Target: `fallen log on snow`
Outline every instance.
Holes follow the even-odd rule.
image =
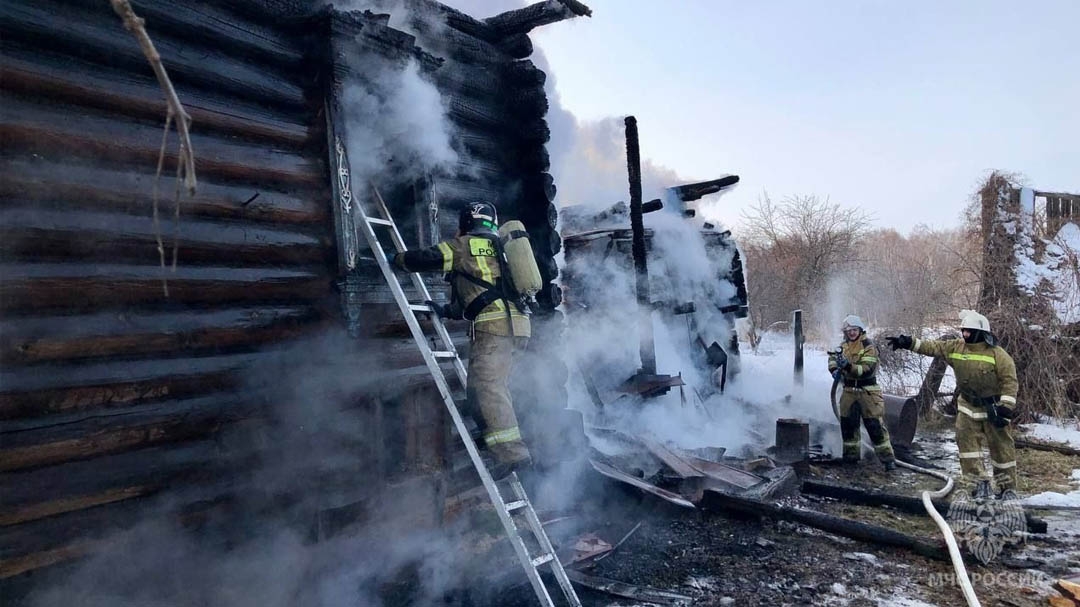
[[[1014,443],[1017,448],[1028,449],[1060,453],[1065,455],[1076,456],[1080,456],[1080,449],[1074,448],[1064,444],[1050,443],[1038,441],[1034,441],[1022,438],[1015,438]]]
[[[888,546],[904,548],[923,556],[936,560],[950,561],[944,541],[939,540],[935,541],[925,540],[884,527],[847,519],[832,515],[759,500],[754,500],[710,490],[706,490],[701,506],[707,510],[723,510],[756,517],[767,517],[795,522],[853,539]]]
[[[926,516],[927,513],[919,497],[892,494],[875,490],[867,490],[855,487],[841,485],[810,480],[804,480],[801,485],[801,492],[833,498],[857,505],[880,506],[888,506],[904,512]],[[1047,533],[1047,522],[1025,511],[1028,531],[1032,533]],[[948,501],[942,500],[934,500],[933,504],[940,513],[947,513],[950,505]]]

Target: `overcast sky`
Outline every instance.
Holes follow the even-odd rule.
[[[700,0],[586,0],[594,16],[550,25],[532,32],[534,43],[545,55],[563,106],[582,123],[632,114],[638,118],[643,156],[691,181],[734,171],[743,178],[739,188],[721,199],[722,216],[731,223],[766,189],[775,199],[790,194],[819,194],[844,205],[865,207],[876,215],[878,225],[906,231],[920,222],[941,228],[957,224],[960,212],[975,185],[989,168],[1023,172],[1036,188],[1080,192],[1080,1],[739,2]],[[482,5],[487,11],[461,6],[480,18],[503,8],[502,0]]]

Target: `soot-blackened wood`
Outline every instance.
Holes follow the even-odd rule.
[[[503,76],[508,82],[520,87],[542,87],[546,80],[546,74],[541,70],[530,60],[521,60],[512,62],[501,67]]]
[[[157,238],[151,218],[125,215],[11,209],[0,212],[0,258],[7,262],[20,261],[52,262],[67,261],[78,263],[97,261],[108,263],[145,263],[156,258]],[[178,231],[178,261],[187,265],[304,266],[328,264],[331,246],[327,239],[299,233],[187,219],[178,227],[173,226],[170,219],[160,233],[169,246],[174,242],[171,232]],[[168,216],[173,207],[162,205]]]
[[[30,103],[15,99],[8,95],[0,95],[0,101],[4,106],[0,133],[13,151],[36,152],[45,157],[60,158],[71,155],[106,164],[110,162],[138,163],[152,157],[150,166],[157,166],[162,136],[161,125],[152,122],[120,121],[77,106],[46,105]],[[227,173],[259,183],[265,182],[325,187],[324,163],[302,153],[271,148],[261,144],[230,138],[193,133],[191,139],[198,156],[200,173],[217,174]],[[174,171],[175,162],[167,157],[165,166]],[[174,140],[171,154],[174,155],[176,145]]]
[[[490,101],[494,93],[501,89],[501,81],[498,71],[487,66],[468,66],[457,64],[444,66],[433,73],[432,78],[439,89],[444,95],[451,95],[486,101]]]
[[[473,181],[447,177],[437,177],[435,181],[436,194],[444,212],[440,213],[440,219],[446,214],[448,220],[456,221],[457,211],[471,201],[478,200],[499,201],[502,196],[501,188]]]
[[[636,119],[629,115],[625,120],[625,130],[626,152],[629,186],[631,227],[633,234],[633,258],[635,267],[637,303],[640,309],[640,317],[639,321],[641,372],[652,375],[656,373],[656,362],[651,313],[652,306],[649,294],[649,285],[642,211],[642,191],[638,133]]]
[[[206,2],[194,3],[177,3],[171,0],[135,0],[131,3],[137,14],[144,19],[151,38],[163,33],[183,38],[211,48],[226,50],[232,55],[242,57],[276,69],[296,70],[303,68],[303,47],[299,39],[289,36],[279,27],[265,26],[243,19],[236,14]],[[75,0],[74,4],[101,11],[100,3],[93,0]]]
[[[526,34],[535,28],[578,16],[591,16],[591,11],[585,5],[573,0],[544,0],[519,9],[504,12],[483,21],[503,36]]]
[[[117,68],[148,72],[151,68],[134,38],[125,31],[121,22],[105,5],[98,11],[87,11],[46,0],[30,4],[9,5],[0,32],[6,38],[31,47],[39,46]],[[262,65],[255,65],[232,58],[229,53],[211,48],[198,48],[183,39],[167,35],[156,35],[154,42],[172,81],[185,82],[205,88],[226,90],[238,97],[290,109],[303,110],[307,107],[304,92],[294,78],[279,73]]]
[[[435,0],[406,0],[406,4],[413,14],[422,16],[426,20],[440,22],[458,31],[491,43],[495,43],[500,39],[500,35],[495,30],[485,23],[474,18],[460,11]]]
[[[526,88],[514,88],[507,91],[504,98],[504,104],[510,114],[520,119],[529,119],[544,118],[549,108],[547,97],[543,90],[536,87],[528,87]]]
[[[924,516],[929,516],[920,497],[891,494],[875,490],[870,490],[810,480],[803,480],[800,490],[805,493],[834,498],[855,504],[874,506],[889,506],[901,511]],[[1029,532],[1036,533],[1047,533],[1047,523],[1029,513],[1025,513]],[[933,500],[933,504],[940,514],[949,512],[950,503],[945,500]]]
[[[0,267],[0,274],[6,278],[0,284],[0,312],[7,314],[43,313],[52,310],[62,310],[66,313],[107,308],[122,308],[145,304],[225,305],[230,303],[257,302],[262,304],[313,301],[330,296],[331,279],[321,267],[318,272],[267,268],[187,267],[181,264],[175,272],[162,270],[152,254],[146,265],[132,266],[57,264],[5,264]],[[168,280],[169,296],[165,298],[162,288],[163,277]]]
[[[137,170],[156,166],[159,156],[160,132],[156,144],[146,140],[133,141],[125,136],[107,141],[95,136],[83,136],[50,128],[39,128],[20,125],[2,124],[0,128],[0,139],[4,140],[7,151],[26,155],[36,154],[50,160],[67,159],[98,163],[115,168],[126,166]],[[323,168],[317,161],[298,157],[291,168],[263,168],[254,163],[243,164],[246,159],[245,147],[256,157],[265,155],[266,150],[251,146],[234,146],[230,152],[217,159],[200,155],[199,174],[218,180],[257,186],[265,183],[272,187],[318,189],[325,187]],[[166,151],[164,164],[175,168],[177,160],[175,151]],[[281,165],[280,159],[271,164]],[[221,152],[223,146],[214,146]]]
[[[206,312],[108,313],[74,316],[30,318],[0,321],[0,360],[6,366],[77,361],[92,359],[162,355],[170,356],[249,351],[291,339],[313,330],[324,319],[322,311],[310,306],[254,307]]]
[[[165,444],[207,438],[215,432],[226,422],[256,416],[265,406],[261,398],[216,395],[208,397],[163,404],[150,414],[109,416],[30,432],[5,435],[4,445],[0,449],[0,471],[7,472],[29,469]]]
[[[940,561],[949,561],[949,554],[942,540],[930,541],[902,533],[888,528],[794,507],[727,494],[706,489],[701,506],[708,510],[724,510],[754,517],[766,517],[796,522],[839,535],[866,542],[907,549],[920,555]]]
[[[0,165],[0,208],[19,207],[60,210],[67,212],[80,210],[124,212],[145,217],[152,216],[154,166],[146,165],[137,170],[112,170],[72,163],[64,160],[50,161],[43,159],[5,159]],[[330,203],[325,192],[315,191],[288,193],[268,187],[227,184],[213,181],[200,171],[198,189],[194,197],[182,196],[181,203],[183,222],[200,217],[219,219],[240,220],[249,225],[280,224],[303,226],[305,230],[324,226],[328,216]],[[164,208],[172,205],[163,198],[159,203]]]
[[[76,73],[50,65],[11,60],[0,67],[0,88],[28,96],[43,98],[52,103],[72,104],[109,112],[125,120],[133,118],[157,122],[162,120],[167,109],[158,84],[147,79],[144,83],[121,82],[96,74]],[[180,90],[185,109],[191,117],[198,133],[217,132],[249,140],[254,140],[300,148],[312,144],[312,132],[308,127],[280,122],[271,115],[247,116],[234,105],[226,106]]]
[[[509,56],[515,59],[525,59],[532,55],[533,51],[533,45],[530,38],[527,34],[521,33],[508,36],[498,43],[498,47]]]
[[[434,28],[413,19],[412,23],[419,34],[419,40],[426,50],[447,61],[441,69],[446,69],[451,65],[485,67],[502,65],[515,59],[499,46],[451,28]]]

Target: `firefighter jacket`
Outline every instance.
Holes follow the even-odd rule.
[[[494,241],[498,235],[466,234],[425,249],[409,251],[397,255],[393,262],[402,269],[415,272],[432,271],[442,271],[451,283],[452,294],[456,304],[466,312],[466,318],[473,321],[473,330],[498,335],[530,336],[530,321],[512,302],[501,298],[496,299],[469,317],[470,306],[490,289],[475,280],[501,288],[501,272]]]
[[[976,420],[988,420],[986,407],[999,404],[1010,409],[1015,408],[1018,384],[1014,361],[1003,348],[982,343],[968,344],[963,339],[947,340],[927,340],[915,339],[912,347],[913,351],[925,355],[941,357],[953,368],[959,395],[958,411]]]
[[[845,340],[840,349],[843,356],[851,365],[842,371],[845,388],[863,388],[869,391],[881,390],[877,385],[875,374],[878,363],[878,350],[871,340],[863,335],[860,339],[853,341]],[[837,358],[837,353],[834,351],[829,353],[829,361],[828,366],[830,373],[834,372],[838,369]]]

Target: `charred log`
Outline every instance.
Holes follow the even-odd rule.
[[[533,45],[528,35],[524,33],[507,36],[496,45],[505,53],[509,56],[515,59],[524,59],[529,57],[533,52]]]
[[[132,37],[123,35],[121,25],[106,5],[98,5],[98,10],[86,11],[44,0],[33,4],[16,4],[8,8],[2,31],[6,45],[9,41],[35,48],[44,43],[53,50],[63,52],[114,68],[144,73],[149,69],[145,57]],[[292,81],[277,75],[275,68],[257,67],[231,57],[228,53],[211,47],[199,49],[168,35],[154,35],[154,43],[160,54],[169,58],[169,76],[175,81],[209,89],[226,90],[237,97],[289,109],[302,110],[307,106],[303,90]]]
[[[5,366],[56,363],[118,357],[128,358],[139,356],[243,352],[296,337],[313,329],[312,325],[322,321],[323,315],[314,307],[293,306],[289,307],[256,307],[206,312],[176,312],[108,314],[22,319],[0,321],[0,360]],[[0,417],[7,417],[1,410]]]
[[[906,549],[923,556],[941,561],[949,561],[949,555],[943,541],[928,541],[887,528],[831,515],[765,501],[754,500],[706,489],[702,504],[706,509],[723,510],[757,518],[765,517],[796,522],[839,535],[865,542]]]
[[[904,512],[924,516],[928,516],[920,497],[897,495],[875,490],[870,490],[810,480],[803,480],[800,490],[805,493],[838,499],[849,503],[872,506],[888,506]],[[1047,522],[1026,512],[1028,531],[1032,533],[1047,533]],[[949,512],[950,503],[945,500],[934,500],[933,504],[940,513]]]
[[[510,36],[522,34],[526,34],[535,28],[579,16],[591,16],[591,9],[576,0],[545,0],[519,9],[508,11],[484,20],[484,22],[495,30],[502,36]]]
[[[165,115],[166,106],[157,83],[150,79],[136,81],[112,77],[85,71],[73,72],[70,65],[65,69],[5,57],[4,65],[0,66],[0,87],[26,96],[41,97],[51,102],[74,103],[81,106],[115,113],[122,116],[157,122]],[[251,140],[264,141],[294,147],[302,147],[312,143],[310,130],[302,125],[284,122],[262,108],[243,108],[234,103],[230,105],[216,102],[192,91],[182,91],[185,107],[200,132],[216,132]]]
[[[51,127],[8,124],[0,124],[0,139],[4,140],[6,150],[14,153],[37,154],[46,158],[76,158],[90,162],[99,162],[108,166],[124,165],[139,169],[156,166],[159,155],[160,135],[143,137],[129,135],[104,139],[100,137],[80,135],[77,131],[64,131]],[[199,175],[226,181],[260,185],[270,184],[288,187],[325,188],[323,168],[316,162],[300,157],[273,158],[265,148],[234,146],[227,151],[228,146],[203,139],[199,160]],[[176,166],[177,158],[175,152],[166,151],[164,161],[166,166]],[[200,138],[193,136],[193,145],[198,146]],[[267,165],[256,164],[264,158]],[[235,159],[244,159],[247,163],[238,163]]]
[[[182,266],[166,275],[158,265],[125,266],[28,264],[3,266],[0,270],[6,277],[0,285],[0,312],[7,314],[32,312],[38,314],[51,310],[62,310],[66,313],[115,307],[124,308],[141,304],[205,304],[222,305],[231,302],[285,303],[318,300],[328,293],[329,277],[320,273],[271,269],[229,268],[195,268]],[[165,298],[162,291],[162,276],[168,279],[169,297]],[[71,298],[71,293],[80,293],[77,301]]]
[[[546,80],[546,75],[543,71],[536,67],[532,61],[525,60],[508,63],[503,69],[503,76],[510,82],[517,86],[524,87],[542,87]]]
[[[140,171],[115,171],[66,162],[54,162],[38,159],[34,161],[10,160],[0,166],[0,204],[6,206],[25,205],[44,210],[124,212],[133,215],[151,217],[152,199],[153,166],[142,167]],[[217,183],[205,177],[200,164],[199,187],[195,197],[182,197],[182,213],[185,218],[200,217],[219,219],[242,220],[248,224],[297,224],[308,227],[321,226],[327,219],[330,203],[321,193],[285,193],[264,187],[257,188]]]

